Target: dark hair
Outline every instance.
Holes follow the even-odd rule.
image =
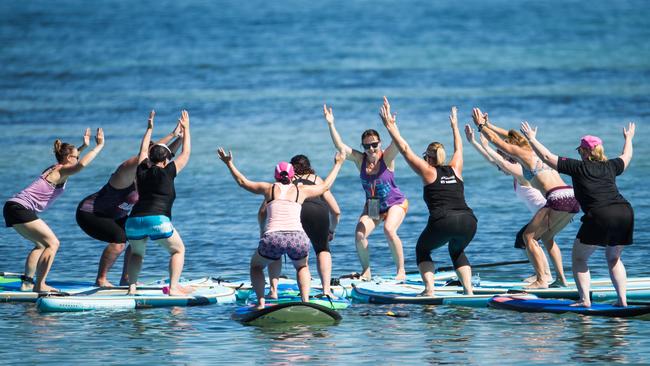
[[[361,136],[361,141],[362,141],[367,137],[372,136],[376,136],[379,141],[381,141],[379,134],[376,130],[372,129],[367,129],[369,130],[364,131]]]
[[[63,143],[61,140],[57,139],[54,143],[54,148],[53,150],[58,163],[63,163],[68,156],[72,153],[75,148],[75,146],[71,144],[67,143]]]
[[[294,169],[296,175],[315,174],[315,172],[311,166],[310,161],[307,156],[300,154],[292,157],[290,162]]]
[[[154,145],[149,151],[149,160],[154,164],[156,164],[168,160],[166,159],[171,159],[171,155],[170,151],[166,147],[159,145]]]
[[[292,181],[289,179],[288,172],[284,171],[283,170],[280,174],[281,178],[276,180],[283,184],[288,184]]]

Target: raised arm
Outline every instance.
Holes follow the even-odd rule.
[[[454,106],[452,106],[450,116],[449,116],[451,128],[452,129],[454,144],[454,153],[451,160],[449,165],[453,167],[458,175],[462,177],[463,161],[463,153],[462,140],[457,124],[457,108]]]
[[[625,140],[622,155],[618,156],[624,161],[624,170],[626,170],[629,165],[633,155],[633,146],[632,141],[635,134],[635,123],[629,122],[627,130],[623,127],[623,132]]]
[[[142,139],[138,156],[138,164],[142,163],[144,160],[148,158],[149,144],[150,142],[154,124],[155,112],[156,111],[152,110],[149,115],[147,129]]]
[[[90,128],[87,128],[84,133],[82,145],[81,145],[78,147],[77,148],[78,152],[80,153],[86,149],[89,145],[90,144],[91,132]]]
[[[543,145],[536,139],[537,127],[533,128],[528,124],[525,120],[521,125],[521,131],[528,140],[533,150],[544,163],[557,170],[558,156],[552,153]]]
[[[60,179],[64,179],[66,176],[70,176],[75,174],[79,172],[89,165],[93,161],[104,146],[104,134],[102,128],[98,128],[95,137],[96,145],[93,149],[89,151],[82,157],[78,159],[76,164],[70,165],[65,165],[59,169]]]
[[[484,113],[483,115],[485,119],[485,128],[488,128],[494,132],[502,138],[504,138],[508,136],[508,130],[505,129],[497,126],[492,123],[493,122],[489,120],[488,113]]]
[[[176,157],[174,161],[176,165],[177,174],[185,167],[189,160],[191,152],[190,120],[188,112],[182,109],[180,121],[182,133],[182,149],[181,153]]]
[[[380,111],[380,116],[385,127],[392,138],[392,142],[400,153],[403,155],[408,164],[414,172],[421,176],[423,180],[425,179],[424,175],[429,171],[429,164],[419,156],[414,153],[405,139],[401,135],[396,123],[396,115],[391,114],[390,105],[386,97]]]
[[[330,216],[329,225],[329,233],[328,240],[332,240],[334,236],[335,231],[340,219],[341,212],[337,202],[331,191],[327,190],[322,196],[324,200],[328,206],[329,210],[329,218]],[[323,182],[323,181],[320,177],[316,177],[316,183],[319,184]]]
[[[347,159],[353,161],[359,168],[363,160],[363,153],[350,147],[343,142],[338,132],[335,127],[334,122],[334,118],[331,106],[328,109],[327,105],[323,105],[323,111],[324,117],[327,122],[331,138],[337,150],[343,152],[347,157]]]
[[[321,184],[309,185],[305,185],[301,186],[300,191],[305,198],[317,197],[323,194],[330,189],[334,182],[342,165],[346,158],[345,153],[338,151],[335,156],[334,166],[326,178]]]
[[[227,155],[222,147],[219,147],[217,151],[219,158],[229,169],[232,176],[238,185],[252,193],[264,195],[272,186],[272,184],[265,182],[256,182],[248,180],[234,165],[231,151],[229,151]]]
[[[526,180],[523,176],[523,171],[521,165],[517,163],[513,163],[505,159],[493,149],[489,145],[488,140],[482,135],[480,135],[481,142],[483,150],[487,153],[489,158],[493,160],[493,164],[497,166],[501,171],[516,178],[520,181]]]
[[[491,164],[496,165],[495,161],[487,152],[475,139],[474,130],[470,125],[465,125],[465,133],[467,141],[469,142],[482,157]],[[484,138],[483,135],[479,134],[480,137]]]
[[[179,118],[175,127],[174,130],[156,142],[158,144],[163,144],[168,145],[171,151],[171,144],[168,143],[172,140],[172,139],[180,137],[182,134],[182,128],[181,119]]]
[[[473,108],[473,112],[472,114],[473,120],[479,131],[492,143],[500,149],[510,155],[519,156],[524,154],[524,149],[518,146],[506,143],[499,135],[490,128],[486,128],[487,124],[486,120],[487,114],[482,114],[479,108]]]

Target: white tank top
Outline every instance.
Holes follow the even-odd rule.
[[[518,199],[525,203],[527,207],[531,213],[535,213],[546,204],[546,199],[538,189],[531,187],[527,186],[523,186],[519,183],[517,179],[514,179],[514,190],[516,195]]]
[[[286,196],[292,184],[279,184],[280,192],[279,197],[272,197],[272,199],[267,205],[267,221],[265,229],[265,233],[279,231],[303,231],[303,229],[300,218],[302,205],[296,202],[298,195],[296,194],[295,200],[287,199]]]

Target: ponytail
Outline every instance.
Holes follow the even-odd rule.
[[[56,139],[53,145],[54,147],[53,151],[58,162],[59,163],[64,163],[67,156],[71,154],[75,148],[75,146],[71,144],[67,143],[63,143],[60,139]]]

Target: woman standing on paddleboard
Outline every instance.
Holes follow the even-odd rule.
[[[330,251],[329,242],[333,240],[340,216],[340,209],[337,202],[332,193],[328,190],[320,196],[306,199],[303,203],[300,215],[302,226],[311,242],[317,257],[316,263],[321,283],[323,295],[332,296],[330,288],[332,265],[332,259]],[[293,157],[290,162],[295,172],[293,183],[297,185],[313,185],[322,184],[323,180],[315,172],[307,156],[300,154]],[[277,298],[277,288],[278,280],[281,270],[281,260],[269,264],[270,289],[268,297]],[[266,199],[260,208],[259,216],[260,229],[263,236],[266,217]]]
[[[181,237],[171,222],[172,206],[176,197],[174,182],[177,175],[188,163],[191,151],[190,122],[188,112],[183,109],[180,120],[182,139],[182,152],[172,161],[172,151],[165,144],[157,144],[149,149],[149,144],[153,130],[155,111],[150,112],[147,129],[142,139],[136,171],[136,184],[139,197],[138,201],[134,206],[126,222],[126,234],[132,250],[128,265],[129,294],[134,294],[137,289],[137,283],[148,239],[154,240],[170,253],[169,270],[169,295],[184,295],[192,291],[179,286],[179,279],[183,268],[185,247]]]
[[[348,159],[354,162],[360,172],[361,183],[366,195],[366,203],[355,230],[355,243],[362,269],[360,277],[369,281],[371,277],[368,243],[368,238],[377,225],[384,221],[384,233],[389,244],[396,267],[396,280],[404,280],[406,276],[402,243],[397,232],[405,217],[408,209],[408,200],[396,185],[394,178],[394,160],[398,152],[393,142],[385,150],[381,150],[381,141],[378,132],[371,129],[364,131],[361,137],[363,152],[353,149],[344,143],[335,127],[332,109],[324,105],[323,110],[333,143],[338,150],[345,153]]]
[[[611,280],[617,292],[618,299],[615,306],[627,306],[626,295],[626,272],[621,257],[624,246],[633,244],[634,213],[630,204],[620,193],[616,184],[616,176],[621,175],[628,167],[633,155],[632,139],[635,133],[635,123],[629,123],[627,129],[622,129],[625,140],[622,154],[613,160],[606,158],[601,138],[589,135],[582,137],[580,144],[577,148],[581,160],[557,156],[552,153],[536,139],[537,128],[531,128],[527,122],[523,122],[521,129],[536,153],[543,162],[559,172],[571,176],[576,196],[584,215],[581,219],[582,223],[575,240],[572,255],[572,264],[575,281],[579,291],[580,299],[575,305],[587,307],[591,306],[590,291],[590,274],[588,264],[589,257],[599,246],[604,247]]]
[[[467,139],[471,144],[487,161],[496,166],[502,172],[513,177],[513,185],[515,194],[518,199],[523,202],[533,215],[539,210],[546,205],[546,199],[540,191],[531,185],[529,181],[524,178],[523,169],[519,163],[500,150],[495,150],[490,147],[487,139],[480,133],[480,144],[474,139],[474,131],[471,126],[465,125],[465,132]],[[541,239],[553,262],[556,272],[556,280],[550,287],[558,287],[567,285],[564,273],[562,259],[560,249],[554,239],[555,231],[548,231],[542,235]],[[514,248],[526,250],[527,255],[532,264],[534,260],[528,250],[527,252],[523,234],[529,224],[525,224],[516,235]],[[540,251],[544,278],[548,281],[552,278],[548,261],[543,252]],[[524,280],[526,282],[534,282],[537,278],[536,273]],[[506,138],[508,132],[495,128],[498,134],[505,133]]]
[[[334,166],[325,180],[321,183],[313,185],[298,185],[291,183],[295,173],[291,164],[282,162],[275,167],[275,183],[249,181],[235,166],[230,151],[227,155],[223,148],[218,148],[218,157],[225,163],[238,185],[250,192],[265,196],[266,202],[267,221],[257,249],[251,258],[250,269],[251,281],[258,300],[257,308],[262,310],[265,306],[264,290],[265,284],[263,269],[286,253],[292,261],[296,270],[302,302],[309,302],[310,276],[308,265],[309,241],[301,223],[301,211],[303,203],[306,199],[318,197],[324,194],[332,185],[346,156],[340,152],[336,154]]]
[[[480,132],[498,148],[516,161],[521,165],[524,178],[544,194],[547,200],[545,206],[536,212],[523,233],[524,242],[536,274],[536,279],[525,288],[549,288],[548,279],[544,275],[543,253],[537,241],[543,236],[549,232],[555,235],[565,227],[579,210],[579,205],[574,195],[573,188],[567,185],[557,172],[539,159],[523,136],[514,130],[507,132],[491,123],[488,119],[487,113],[483,114],[480,109],[474,107],[472,117]],[[559,277],[554,285],[566,285]],[[554,256],[555,265],[558,266],[557,259],[562,257]],[[500,137],[505,136],[505,140]]]
[[[54,143],[54,153],[57,160],[56,164],[48,168],[30,185],[5,203],[3,211],[6,227],[12,227],[24,238],[34,243],[35,247],[31,251],[26,260],[21,291],[34,291],[39,292],[58,291],[46,284],[46,278],[49,272],[60,244],[55,234],[43,220],[36,215],[45,210],[64,192],[68,178],[73,175],[78,173],[92,162],[104,146],[104,137],[103,132],[100,127],[95,135],[96,146],[80,159],[80,153],[89,145],[90,137],[90,128],[85,131],[83,145],[78,148],[71,144],[62,142],[57,139]]]
[[[384,96],[384,103],[380,111],[381,118],[399,152],[403,155],[409,165],[422,179],[424,200],[429,210],[429,217],[427,225],[419,237],[416,247],[416,261],[426,288],[421,295],[434,296],[434,266],[430,252],[448,243],[448,250],[455,270],[462,284],[465,294],[472,295],[471,268],[464,251],[474,237],[477,227],[477,220],[472,211],[466,204],[464,194],[464,184],[462,179],[463,159],[462,140],[457,125],[457,111],[455,106],[451,110],[450,121],[454,139],[454,153],[449,165],[445,165],[445,153],[444,146],[437,142],[430,143],[422,158],[415,154],[400,133],[395,121],[396,115],[391,114],[389,101]]]
[[[138,165],[138,156],[134,156],[121,163],[105,185],[98,191],[84,198],[79,204],[76,211],[76,220],[81,229],[92,238],[107,243],[101,256],[95,284],[101,287],[110,287],[114,286],[107,279],[108,272],[126,246],[126,239],[125,224],[130,211],[138,199],[138,195],[135,183],[136,169]],[[177,138],[168,146],[174,154],[180,145],[181,127],[179,123],[173,132],[161,139],[157,144],[166,144],[174,138]],[[121,287],[129,284],[127,275],[128,261],[131,251],[129,246],[124,256],[124,263],[120,283]],[[155,146],[151,142],[150,147]]]

